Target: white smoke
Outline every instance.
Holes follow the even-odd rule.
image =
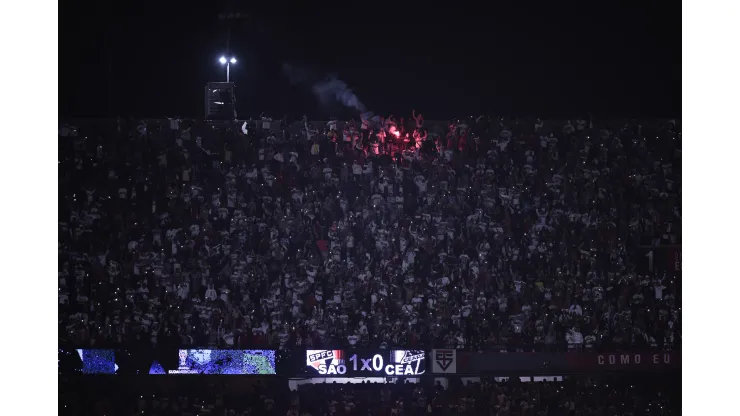
[[[327,104],[333,101],[337,101],[349,108],[353,108],[361,112],[365,112],[366,108],[353,91],[349,87],[346,83],[333,77],[317,83],[312,86],[312,90],[321,103]]]
[[[283,71],[293,85],[304,85],[309,86],[320,103],[326,105],[338,102],[346,107],[351,108],[363,113],[366,112],[366,107],[349,87],[346,83],[333,76],[329,76],[320,80],[309,70],[298,68],[286,63],[283,66]]]

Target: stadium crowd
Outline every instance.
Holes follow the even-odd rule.
[[[410,120],[364,116],[356,122],[277,122],[264,117],[257,121],[216,124],[175,119],[163,121],[114,120],[60,126],[59,136],[59,336],[81,347],[130,346],[276,347],[376,346],[543,349],[634,348],[676,348],[681,340],[680,276],[661,272],[647,273],[637,268],[636,246],[681,243],[681,136],[675,121],[654,128],[626,121],[620,128],[603,128],[583,119],[560,123],[479,117],[432,125],[415,112]]]
[[[290,391],[285,382],[262,380],[257,382],[240,380],[250,385],[238,385],[227,377],[203,379],[175,378],[165,383],[160,379],[155,383],[132,383],[118,378],[72,379],[60,395],[60,414],[104,416],[111,415],[143,415],[166,416],[171,415],[250,416],[254,415],[311,416],[437,415],[441,416],[568,415],[597,416],[626,415],[680,415],[680,380],[670,375],[642,376],[637,377],[572,377],[553,382],[522,382],[519,378],[499,379],[484,378],[478,382],[452,380],[446,389],[430,380],[424,383],[366,383],[354,384],[328,383],[299,385],[297,391]]]

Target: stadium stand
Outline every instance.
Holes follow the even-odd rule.
[[[677,121],[539,121],[482,117],[441,122],[426,121],[416,113],[409,120],[365,116],[361,120],[317,122],[262,119],[217,123],[188,120],[71,120],[59,128],[59,332],[62,342],[81,348],[143,348],[174,347],[247,348],[392,347],[514,351],[678,349],[681,341],[680,247],[681,241],[681,132]],[[527,390],[506,389],[511,414],[523,407]]]

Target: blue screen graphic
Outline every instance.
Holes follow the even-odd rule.
[[[114,350],[96,349],[78,349],[77,352],[82,362],[82,374],[115,374],[116,370],[115,358],[115,354]]]

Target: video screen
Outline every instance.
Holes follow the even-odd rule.
[[[265,375],[276,374],[275,367],[275,351],[271,350],[222,350],[200,349],[178,350],[178,369],[165,372],[169,374],[240,374]],[[161,374],[165,373],[161,366],[152,366],[149,374]]]
[[[106,349],[76,349],[82,364],[81,372],[84,374],[115,374],[116,370],[115,358],[115,354],[114,350]]]

